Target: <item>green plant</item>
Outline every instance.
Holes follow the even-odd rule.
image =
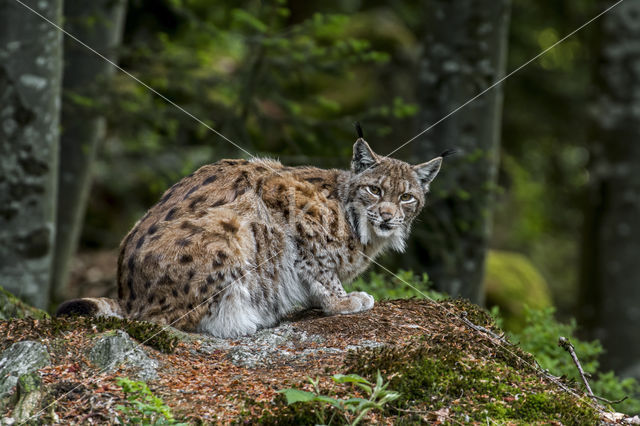
[[[278,391],[286,396],[288,406],[298,402],[309,403],[320,403],[321,409],[317,412],[318,420],[325,425],[326,417],[324,406],[328,405],[338,410],[344,417],[350,425],[357,425],[371,409],[377,409],[382,410],[386,404],[399,398],[400,394],[393,391],[387,390],[388,383],[385,384],[379,371],[378,371],[375,385],[364,378],[356,374],[343,375],[339,374],[332,376],[333,381],[338,384],[351,383],[364,391],[368,396],[368,398],[350,397],[346,399],[339,399],[320,394],[319,380],[308,379],[313,386],[314,392],[303,391],[298,389],[286,389]],[[327,424],[330,424],[333,418],[333,415],[329,420]]]
[[[432,283],[430,282],[426,273],[419,275],[407,270],[400,270],[393,276],[387,273],[378,273],[374,271],[370,272],[368,276],[360,277],[353,282],[351,286],[355,291],[364,291],[372,295],[376,300],[387,299],[407,298],[412,297],[423,298],[425,297],[436,300],[443,300],[446,296],[431,289]]]
[[[541,366],[556,375],[565,376],[580,381],[577,370],[570,357],[564,350],[557,345],[558,337],[563,336],[569,338],[573,345],[585,371],[593,377],[590,381],[590,385],[596,395],[612,400],[618,400],[626,396],[630,397],[621,403],[615,405],[615,410],[632,414],[640,413],[640,384],[632,378],[622,380],[612,372],[598,372],[599,365],[598,358],[605,351],[598,340],[589,342],[581,340],[575,336],[577,326],[574,319],[566,324],[557,321],[554,317],[555,308],[551,307],[539,310],[535,310],[525,306],[525,325],[522,331],[511,333],[512,341],[519,342],[522,349],[532,354]]]
[[[177,423],[174,418],[170,408],[161,399],[154,395],[145,383],[141,381],[134,381],[127,378],[117,378],[117,384],[121,386],[128,402],[128,405],[119,405],[115,408],[122,413],[123,417],[118,416],[118,420],[126,424],[157,425],[182,425],[182,423]]]

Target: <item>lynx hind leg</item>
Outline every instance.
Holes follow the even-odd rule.
[[[261,327],[264,320],[264,314],[254,307],[250,292],[251,280],[254,279],[253,274],[245,271],[244,275],[233,278],[224,284],[225,289],[221,297],[215,304],[211,305],[209,311],[202,319],[198,325],[197,331],[211,334],[217,337],[226,338],[233,338],[253,334]]]
[[[356,292],[346,293],[338,279],[335,279],[328,286],[317,281],[312,286],[312,293],[318,303],[325,313],[330,315],[355,313],[371,309],[374,305],[374,298],[365,292]]]

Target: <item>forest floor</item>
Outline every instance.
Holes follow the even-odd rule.
[[[109,372],[103,372],[90,361],[88,354],[98,337],[109,334],[111,329],[122,328],[138,341],[148,356],[158,362],[157,378],[148,381],[148,387],[170,407],[176,419],[192,424],[231,423],[299,424],[319,422],[323,415],[333,415],[336,423],[354,420],[354,414],[335,412],[319,404],[299,403],[289,407],[279,391],[288,388],[313,390],[308,378],[318,378],[320,391],[335,398],[364,397],[362,390],[350,385],[337,385],[330,379],[334,373],[357,374],[374,381],[379,370],[391,389],[401,393],[401,398],[382,411],[369,412],[365,420],[374,423],[486,423],[492,421],[510,424],[536,422],[560,424],[587,424],[601,421],[607,416],[601,407],[587,399],[576,384],[562,382],[541,372],[532,357],[499,337],[490,317],[474,305],[459,300],[436,302],[414,299],[377,302],[373,309],[364,313],[326,317],[316,310],[298,312],[279,326],[241,339],[218,339],[203,335],[180,332],[126,320],[110,321],[80,318],[60,319],[20,319],[0,322],[0,352],[19,341],[30,339],[46,345],[52,364],[39,370],[46,396],[39,406],[38,423],[59,424],[118,423],[118,416],[126,416],[118,406],[128,406],[125,393],[116,382],[117,377],[135,377],[136,371],[125,364]],[[102,273],[98,262],[74,272],[76,281],[82,279],[81,270],[95,278],[94,283],[110,282],[109,272]],[[0,403],[0,419],[13,416],[11,403],[2,408]],[[109,295],[96,288],[94,295]],[[104,255],[102,264],[109,265],[108,256]]]

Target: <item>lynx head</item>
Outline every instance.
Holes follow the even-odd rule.
[[[429,189],[429,185],[439,171],[442,161],[442,155],[427,162],[413,166],[405,162],[375,154],[364,139],[360,137],[354,144],[346,204],[347,218],[363,244],[378,242],[387,244],[396,251],[403,251],[411,224],[425,204],[425,196]]]

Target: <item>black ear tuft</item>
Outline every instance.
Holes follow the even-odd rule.
[[[359,122],[355,121],[354,124],[357,134],[359,138],[364,138],[362,128]]]
[[[440,157],[444,158],[457,154],[458,151],[455,149],[447,149],[439,155]]]

